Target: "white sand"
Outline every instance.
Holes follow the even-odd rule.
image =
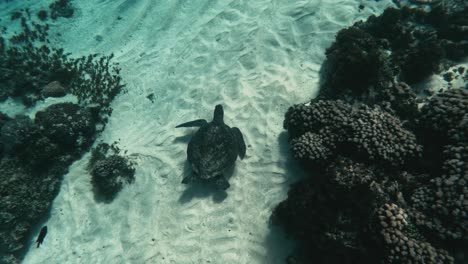
[[[290,105],[308,100],[317,93],[320,66],[324,59],[324,51],[331,43],[338,30],[374,13],[379,14],[391,1],[363,1],[366,8],[358,13],[359,1],[349,0],[280,1],[148,0],[73,1],[79,8],[72,19],[58,19],[52,29],[52,40],[77,55],[115,52],[129,93],[121,95],[113,104],[114,112],[106,129],[100,139],[110,143],[120,139],[119,145],[136,161],[136,182],[126,187],[111,204],[97,203],[93,197],[89,176],[85,169],[89,154],[73,164],[53,205],[50,219],[46,222],[49,232],[40,249],[31,248],[23,263],[283,263],[292,245],[281,232],[269,225],[271,210],[286,197],[288,186],[302,174],[289,159],[285,133],[282,128],[283,115]],[[224,200],[200,187],[190,187],[180,183],[184,174],[187,140],[196,129],[174,129],[177,124],[200,118],[211,119],[215,104],[224,104],[226,124],[241,128],[248,146],[246,159],[238,162],[230,180],[231,185]],[[145,97],[154,92],[154,104]]]

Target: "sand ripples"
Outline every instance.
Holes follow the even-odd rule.
[[[60,25],[63,35],[61,41],[75,53],[104,52],[115,52],[128,86],[128,93],[121,95],[114,103],[114,113],[101,139],[107,142],[120,141],[120,145],[137,163],[136,182],[124,189],[112,204],[95,203],[90,191],[89,176],[79,164],[72,168],[55,203],[49,223],[51,233],[39,252],[32,251],[24,263],[53,258],[60,263],[282,263],[288,248],[287,240],[269,230],[269,217],[274,206],[285,197],[288,185],[294,177],[286,174],[290,163],[282,146],[286,138],[281,136],[283,115],[291,104],[304,101],[313,96],[318,86],[318,71],[324,57],[324,50],[332,41],[335,33],[344,25],[350,24],[357,16],[358,3],[354,1],[340,1],[347,9],[336,9],[332,1],[255,1],[196,1],[111,0],[98,3],[94,1],[76,1],[80,11],[70,25]],[[186,186],[179,183],[188,171],[185,150],[193,129],[174,129],[177,124],[199,118],[211,120],[214,106],[220,103],[225,106],[225,122],[242,130],[248,146],[246,159],[238,162],[232,172],[227,197],[212,192],[201,186]],[[97,42],[92,38],[97,34],[103,35],[103,41]],[[153,102],[146,97],[152,93]],[[54,235],[54,228],[61,232]]]

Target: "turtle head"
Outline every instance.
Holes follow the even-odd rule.
[[[213,123],[221,124],[225,121],[223,121],[224,113],[222,105],[216,105],[214,112]]]

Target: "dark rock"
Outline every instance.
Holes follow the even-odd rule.
[[[61,97],[65,96],[67,92],[65,88],[57,81],[53,81],[42,88],[42,95],[45,97]]]

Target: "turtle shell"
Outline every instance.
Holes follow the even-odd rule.
[[[237,139],[231,128],[224,124],[217,124],[209,123],[198,130],[189,142],[187,152],[188,160],[196,177],[203,179],[211,179],[221,174],[227,168],[234,164],[237,158],[239,152]]]

